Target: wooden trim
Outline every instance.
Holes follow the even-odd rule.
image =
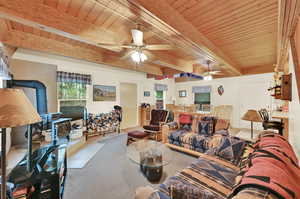
[[[274,72],[274,66],[270,65],[264,65],[260,66],[256,66],[248,67],[242,69],[243,75],[254,74],[269,73]]]
[[[288,52],[289,42],[291,38],[295,33],[296,27],[298,20],[298,16],[300,12],[300,0],[279,0],[279,10],[278,29],[278,33],[277,54],[277,66],[279,70],[283,71],[283,69]]]
[[[297,28],[293,36],[290,41],[292,57],[294,66],[295,77],[297,86],[298,94],[300,94],[300,62],[299,64],[300,54],[300,38],[299,40],[300,32],[300,23],[298,23]],[[299,101],[300,99],[300,95],[299,96]]]
[[[195,151],[182,147],[177,146],[169,143],[165,143],[165,145],[171,148],[182,152],[187,153],[194,156],[199,157],[210,160],[214,161],[221,164],[225,166],[233,169],[238,171],[240,168],[232,164],[227,162],[206,154]]]
[[[103,58],[106,54],[100,49],[96,49],[86,48],[71,44],[38,36],[28,33],[16,31],[8,31],[4,36],[0,37],[0,41],[6,44],[13,46],[17,46],[23,48],[39,51],[48,53],[58,55],[80,59],[91,62],[100,64],[104,64],[115,67],[125,69],[148,73],[158,75],[163,75],[162,71],[159,67],[149,64],[145,64],[144,67],[138,67],[133,63],[128,62],[124,61],[120,62],[119,61],[113,62],[106,62]],[[115,60],[118,60],[118,57],[115,57]]]
[[[147,0],[128,0],[132,5],[132,7],[137,7],[147,14],[145,15],[151,16],[162,23],[166,23],[172,28],[174,32],[178,32],[189,40],[193,43],[195,47],[200,49],[208,55],[220,62],[225,64],[232,73],[239,75],[242,75],[241,70],[237,64],[231,59],[219,48],[213,43],[204,35],[199,31],[176,10],[169,5],[167,1]]]

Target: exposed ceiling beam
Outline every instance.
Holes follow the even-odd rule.
[[[74,17],[51,7],[47,6],[43,4],[38,0],[8,0],[0,0],[0,17],[6,19],[39,29],[45,31],[49,32],[71,39],[115,51],[119,51],[122,49],[118,47],[109,47],[101,45],[101,43],[116,44],[120,44],[123,38],[122,35],[118,35],[118,33],[104,29],[99,26],[87,22],[77,17]]]
[[[86,48],[59,41],[38,36],[28,33],[16,31],[11,30],[1,37],[0,40],[2,42],[9,45],[44,52],[64,56],[70,57],[100,64],[104,64],[124,69],[133,70],[158,75],[163,75],[162,71],[159,67],[151,65],[147,65],[147,67],[137,67],[133,64],[125,61],[119,62],[106,62],[104,58],[105,53],[102,49],[97,50],[97,49]],[[116,56],[114,60],[119,60]]]
[[[134,4],[132,5],[137,6],[141,9],[145,8],[144,9],[148,10],[148,15],[154,15],[169,25],[176,30],[183,36],[191,40],[194,44],[213,57],[219,62],[225,64],[233,73],[237,75],[242,75],[241,70],[237,64],[230,58],[219,48],[213,43],[209,40],[198,30],[188,21],[177,11],[169,5],[167,1],[148,0],[126,0]],[[127,1],[125,0],[121,0],[122,1]]]
[[[62,12],[51,7],[43,5],[39,0],[32,0],[28,2],[25,0],[0,0],[0,17],[9,20],[41,30],[62,36],[70,39],[107,49],[117,52],[121,52],[121,48],[117,47],[107,47],[100,44],[101,43],[109,43],[114,44],[120,42],[123,36],[90,23]],[[174,57],[170,59],[163,55],[158,57],[162,64],[160,65],[178,70],[190,72],[193,68],[183,61]],[[115,60],[114,61],[119,63],[119,61]],[[157,52],[156,56],[160,54]],[[130,35],[129,31],[127,36]]]
[[[151,54],[155,56],[153,63],[159,64],[159,65],[177,70],[181,71],[182,72],[193,72],[193,65],[194,61],[190,60],[186,60],[181,58],[176,57],[167,53],[168,52],[163,52],[151,51]]]
[[[242,70],[243,74],[243,75],[258,74],[265,73],[269,73],[274,72],[274,66],[271,64],[269,65],[254,66],[245,68]]]
[[[277,59],[277,66],[279,70],[283,71],[284,69],[285,57],[287,56],[288,52],[289,41],[294,34],[296,29],[297,21],[298,23],[298,18],[300,11],[300,0],[279,0],[279,9],[278,28]]]

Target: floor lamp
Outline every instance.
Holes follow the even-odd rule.
[[[1,199],[6,199],[6,128],[8,128],[27,125],[39,122],[41,119],[35,108],[33,106],[22,90],[18,89],[10,89],[6,88],[4,89],[0,89],[0,128],[2,129],[1,136]]]
[[[244,115],[242,118],[242,120],[250,121],[251,123],[251,139],[253,139],[253,122],[261,122],[263,121],[261,117],[257,111],[255,110],[248,110]]]

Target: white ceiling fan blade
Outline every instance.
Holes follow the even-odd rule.
[[[155,44],[153,45],[147,45],[143,48],[145,49],[150,50],[173,50],[174,48],[173,46],[166,44]]]
[[[209,73],[213,75],[220,74],[222,74],[222,72],[220,71],[210,71]]]
[[[132,49],[137,48],[135,46],[131,45],[121,45],[122,48]]]
[[[124,53],[124,55],[120,58],[121,60],[128,59],[134,51],[130,50],[128,50],[128,51]]]
[[[133,29],[131,30],[133,41],[133,43],[137,46],[142,46],[143,44],[143,32],[139,30],[135,29]]]

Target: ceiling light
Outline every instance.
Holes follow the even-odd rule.
[[[204,76],[203,79],[208,81],[213,79],[212,75],[206,75],[208,76]]]
[[[144,53],[137,51],[136,51],[132,53],[131,56],[132,60],[137,63],[140,63],[146,61],[148,59],[146,55]]]

